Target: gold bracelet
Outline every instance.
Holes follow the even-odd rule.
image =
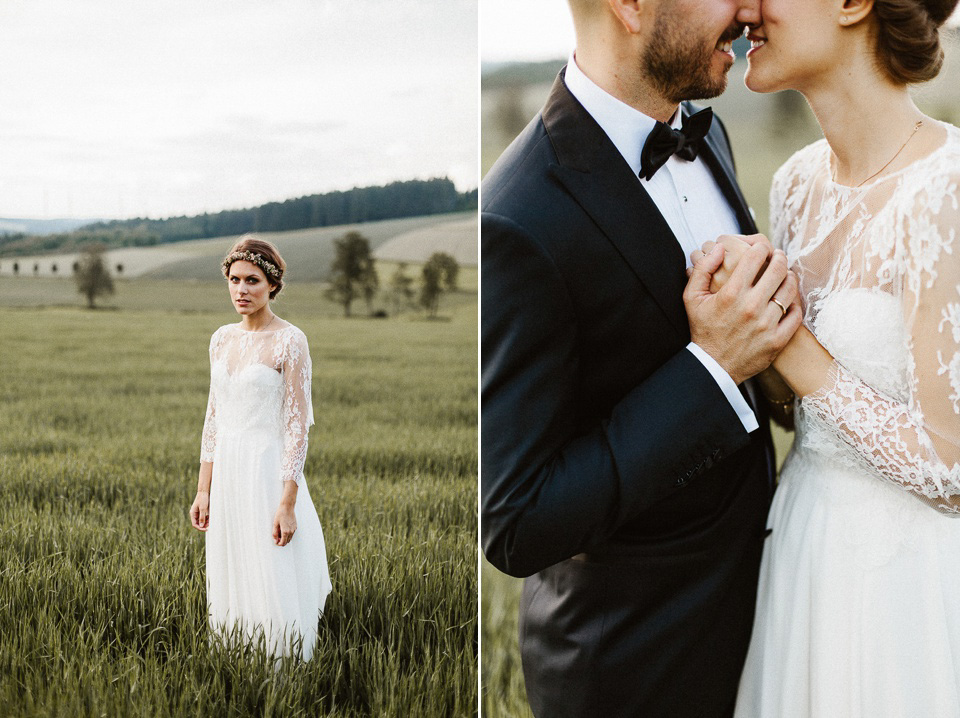
[[[795,396],[788,399],[782,400],[773,399],[768,397],[767,400],[770,403],[780,408],[785,411],[793,408],[795,400]]]

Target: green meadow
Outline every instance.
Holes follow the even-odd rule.
[[[221,282],[141,280],[117,282],[117,294],[96,311],[82,310],[71,281],[4,277],[0,279],[0,413],[0,716],[470,716],[477,707],[476,416],[477,299],[472,291],[443,296],[437,322],[412,311],[388,319],[342,318],[340,308],[323,299],[320,284],[293,284],[283,290],[274,310],[307,333],[314,367],[313,399],[316,415],[305,472],[324,529],[334,588],[322,617],[316,653],[309,664],[286,659],[278,665],[258,648],[223,648],[207,643],[203,536],[190,527],[187,514],[196,486],[200,434],[208,387],[207,340],[216,327],[236,320]]]

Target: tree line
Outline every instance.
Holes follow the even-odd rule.
[[[341,306],[345,316],[350,317],[354,301],[364,299],[370,316],[387,316],[373,311],[373,303],[380,290],[380,282],[369,240],[358,232],[352,231],[335,240],[335,257],[331,266],[331,281],[326,293],[327,298]],[[392,274],[386,294],[394,314],[401,314],[405,309],[419,307],[426,311],[430,318],[437,318],[440,296],[445,292],[456,291],[459,266],[454,257],[444,252],[434,252],[421,269],[419,292],[414,289],[415,279],[407,273],[407,263],[400,263]],[[96,297],[114,293],[115,288],[104,258],[105,247],[100,244],[91,244],[84,247],[72,268],[78,292],[86,298],[90,309],[95,308]],[[123,265],[118,264],[116,268],[119,275]],[[19,270],[15,262],[15,273]]]
[[[42,236],[19,234],[0,236],[0,255],[15,256],[56,251],[75,251],[95,242],[109,248],[154,245],[189,240],[241,234],[249,232],[272,232],[474,210],[478,205],[477,189],[460,193],[448,177],[425,180],[412,180],[306,196],[251,208],[160,219],[141,218],[92,223],[71,232]]]

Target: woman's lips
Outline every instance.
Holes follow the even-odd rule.
[[[767,41],[765,37],[757,35],[751,34],[746,35],[751,43],[751,47],[746,54],[748,58],[765,45]]]

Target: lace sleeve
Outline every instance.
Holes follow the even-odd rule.
[[[823,387],[800,402],[813,421],[827,428],[855,450],[856,455],[883,478],[915,493],[942,512],[960,514],[960,300],[960,265],[954,251],[955,227],[960,226],[956,192],[942,192],[930,185],[921,201],[904,222],[905,246],[901,260],[903,283],[902,305],[909,352],[908,396],[901,401],[868,385],[836,361],[829,379]]]
[[[786,164],[778,169],[773,178],[769,195],[769,219],[770,223],[769,238],[774,248],[783,249],[785,242],[786,226],[787,222],[784,207],[787,194],[786,187],[790,180],[790,166]]]
[[[281,466],[281,481],[293,480],[299,485],[304,481],[303,470],[307,452],[308,429],[314,424],[311,393],[312,367],[306,337],[298,330],[293,330],[285,345],[283,363],[284,398],[282,407],[283,451]]]
[[[215,394],[212,374],[214,361],[214,354],[218,343],[219,329],[211,338],[209,352],[211,371],[211,378],[206,411],[202,433],[200,462],[214,462],[217,429],[216,425]]]

